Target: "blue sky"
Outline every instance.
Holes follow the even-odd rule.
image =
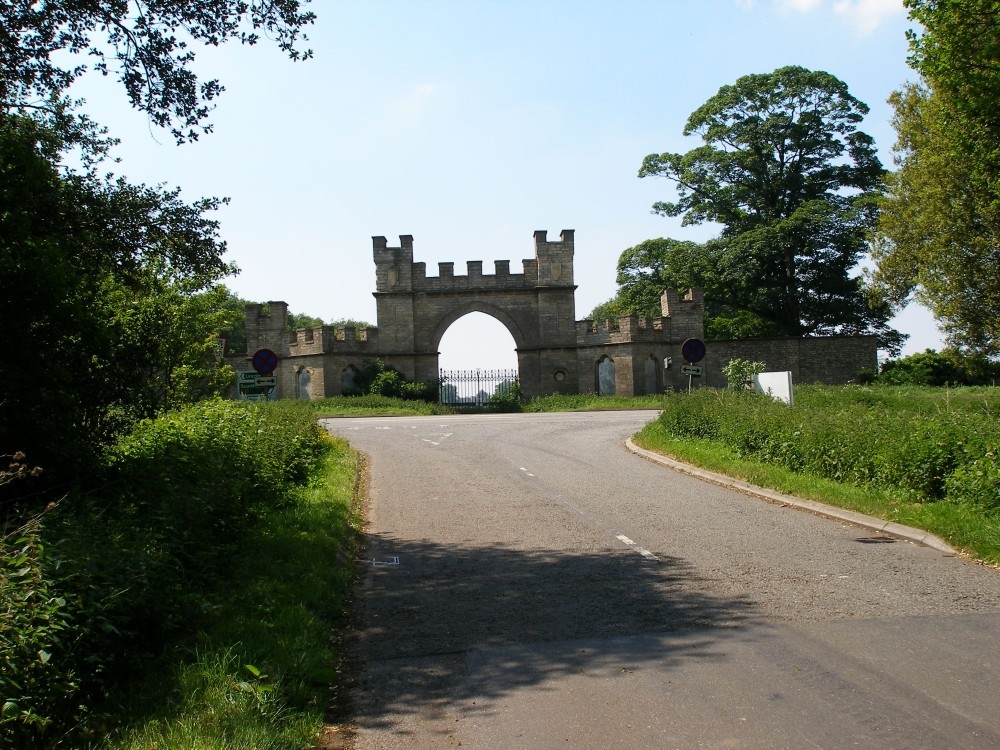
[[[655,236],[703,240],[714,230],[652,215],[650,205],[674,195],[669,181],[635,177],[643,157],[651,152],[686,151],[697,143],[680,135],[690,113],[737,77],[792,64],[829,71],[872,108],[863,128],[875,138],[887,166],[894,137],[886,97],[915,74],[907,67],[905,32],[910,26],[900,0],[621,0],[495,0],[316,0],[317,23],[308,32],[315,59],[292,64],[273,45],[198,51],[198,69],[221,79],[226,89],[212,115],[215,132],[181,148],[130,108],[114,82],[90,75],[74,92],[88,99],[87,110],[122,139],[119,170],[134,181],[181,186],[184,197],[229,196],[232,202],[218,213],[231,258],[243,271],[227,283],[237,294],[251,300],[285,300],[294,311],[330,319],[346,317],[376,321],[371,236],[384,234],[394,246],[401,234],[413,234],[415,258],[435,274],[438,261],[453,261],[461,274],[466,260],[511,260],[512,271],[533,254],[533,231],[576,229],[577,319],[614,294],[615,262],[623,249]],[[442,341],[442,365],[496,367],[514,363],[513,343],[500,324],[485,317],[475,326],[469,316],[456,323]],[[896,322],[911,337],[906,352],[942,345],[930,314],[912,305]]]

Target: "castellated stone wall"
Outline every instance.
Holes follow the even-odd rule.
[[[279,302],[246,306],[248,352],[268,347],[278,355],[277,386],[279,398],[319,398],[340,395],[352,381],[352,373],[377,358],[401,371],[410,381],[429,382],[438,379],[438,348],[450,325],[469,312],[483,312],[499,320],[511,332],[517,351],[519,377],[524,395],[531,397],[553,393],[615,393],[621,395],[643,395],[687,388],[688,378],[680,372],[682,343],[689,338],[704,339],[704,300],[700,290],[662,292],[660,318],[624,317],[616,320],[576,321],[573,263],[575,238],[573,230],[563,230],[558,240],[549,240],[545,231],[534,232],[535,257],[522,261],[522,273],[511,273],[510,260],[494,260],[492,273],[483,273],[483,261],[467,261],[464,274],[456,274],[454,262],[438,262],[436,276],[428,276],[425,263],[413,261],[413,236],[401,235],[399,247],[390,247],[385,237],[373,236],[378,326],[364,329],[321,327],[291,332],[287,330],[287,303]],[[791,370],[794,383],[845,383],[855,379],[861,368],[877,368],[874,336],[791,339],[763,339],[707,342],[704,377],[694,379],[693,386],[726,386],[721,369],[733,357],[765,362],[768,370]],[[250,370],[249,357],[227,359],[236,369]]]

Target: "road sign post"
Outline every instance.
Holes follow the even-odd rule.
[[[692,378],[701,376],[703,371],[702,367],[696,364],[704,359],[706,352],[706,345],[702,340],[695,338],[689,338],[684,341],[682,345],[681,352],[686,364],[681,367],[681,374],[688,374],[688,393],[690,394],[692,387]]]

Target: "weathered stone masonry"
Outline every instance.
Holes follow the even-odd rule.
[[[277,390],[280,398],[318,398],[339,395],[363,364],[379,358],[416,382],[437,379],[439,342],[451,324],[472,311],[491,315],[508,328],[515,342],[521,386],[526,397],[555,393],[613,393],[636,396],[687,386],[687,377],[680,373],[681,345],[686,338],[703,338],[704,303],[700,290],[663,292],[660,318],[623,317],[615,321],[575,321],[574,230],[563,230],[558,241],[548,241],[546,231],[534,232],[535,258],[522,260],[522,273],[511,273],[509,260],[494,261],[494,273],[484,273],[482,261],[468,261],[465,274],[456,275],[453,262],[438,263],[438,276],[427,276],[425,262],[413,262],[413,237],[401,235],[399,247],[389,247],[385,237],[372,237],[376,276],[377,328],[360,329],[324,327],[288,332],[285,302],[246,306],[248,352],[267,347],[280,356]],[[844,383],[854,378],[861,368],[877,366],[874,336],[791,339],[759,339],[707,343],[706,374],[695,385],[724,386],[721,367],[733,357],[764,361],[769,370],[792,370],[794,382]],[[249,369],[246,359],[229,359],[239,369]]]

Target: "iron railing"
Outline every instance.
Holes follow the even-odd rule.
[[[518,373],[516,369],[483,370],[440,370],[439,401],[444,405],[460,407],[484,406],[493,395],[516,393],[518,386]]]

